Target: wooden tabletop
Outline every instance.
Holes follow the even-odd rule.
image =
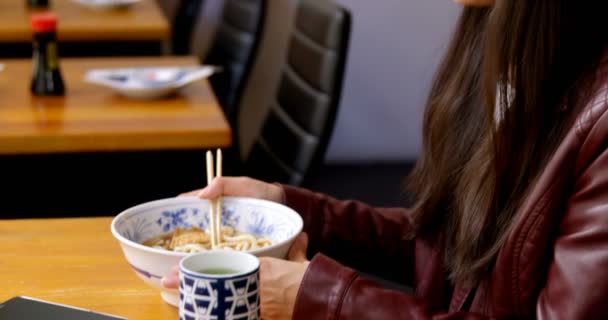
[[[150,287],[137,277],[127,263],[117,242],[110,232],[111,217],[98,218],[10,220],[0,220],[0,289],[0,301],[4,301],[16,296],[22,295],[125,317],[131,320],[157,320],[177,319],[177,309],[167,304],[161,299],[159,291]]]
[[[49,0],[51,4],[49,10],[55,12],[59,19],[57,36],[60,41],[139,40],[166,40],[170,34],[170,29],[168,21],[154,0],[143,0],[127,8],[118,10],[98,10],[85,7],[72,0]],[[26,0],[0,0],[0,42],[31,42],[32,34],[29,20],[30,12],[25,5]]]
[[[198,81],[185,88],[178,96],[165,99],[149,101],[124,98],[108,88],[84,82],[83,78],[88,69],[139,66],[154,66],[197,65],[196,57],[152,57],[148,58],[111,58],[63,59],[60,64],[66,86],[66,95],[62,97],[32,97],[30,90],[31,60],[5,60],[5,71],[0,72],[0,154],[19,154],[73,152],[160,150],[177,149],[196,149],[231,146],[231,130],[207,80]]]

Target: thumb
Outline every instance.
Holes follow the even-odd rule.
[[[215,177],[209,185],[197,192],[199,193],[195,195],[197,196],[204,199],[214,199],[218,197],[223,195],[224,191],[225,178],[221,177]]]
[[[301,232],[296,238],[289,251],[288,256],[288,260],[298,262],[303,262],[307,261],[306,253],[309,241],[308,236],[305,232]]]

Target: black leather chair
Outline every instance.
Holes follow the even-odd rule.
[[[298,185],[305,185],[310,176],[322,163],[333,129],[340,99],[351,24],[351,17],[348,11],[330,0],[301,0],[297,10],[295,23],[289,45],[286,65],[283,67],[281,82],[276,93],[276,98],[262,126],[261,132],[245,161],[245,173],[259,179]]]
[[[222,17],[210,50],[202,63],[207,64],[219,65],[223,67],[223,72],[213,75],[210,80],[213,89],[226,116],[232,127],[236,128],[235,124],[238,106],[256,54],[265,19],[266,0],[226,0],[223,11]]]

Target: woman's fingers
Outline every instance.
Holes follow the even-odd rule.
[[[195,195],[204,199],[213,199],[222,196],[237,196],[257,198],[277,202],[283,202],[283,191],[281,187],[277,185],[264,182],[246,177],[215,177],[208,186],[198,191]]]
[[[233,184],[232,177],[227,178],[223,177],[215,177],[212,181],[208,186],[200,190],[197,195],[198,197],[206,199],[211,199],[216,198],[219,196],[239,196],[239,194],[227,194],[225,191],[225,186],[226,184],[230,185]]]
[[[184,197],[193,196],[197,196],[198,194],[202,189],[198,189],[196,190],[195,190],[179,194],[178,197]]]
[[[245,177],[217,177],[213,179],[211,184],[199,191],[198,196],[202,198],[214,198],[220,196],[248,196],[255,197],[260,194],[265,184],[262,182]]]
[[[289,251],[288,256],[288,260],[293,261],[299,262],[303,262],[307,261],[306,255],[308,244],[308,237],[306,233],[302,231],[296,238]]]
[[[243,183],[242,178],[228,177],[217,177],[212,180],[212,183],[204,188],[191,191],[180,194],[179,196],[196,196],[201,198],[208,199],[215,198],[219,196],[247,196],[247,191],[245,186],[241,186]]]
[[[167,274],[161,279],[161,285],[167,288],[176,289],[179,287],[179,265],[178,267],[177,265],[172,267],[171,271]]]

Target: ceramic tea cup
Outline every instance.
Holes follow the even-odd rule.
[[[179,308],[179,320],[205,320],[209,319],[228,320],[250,320],[259,319],[260,308],[259,285],[259,259],[252,254],[236,251],[218,250],[199,253],[186,257],[180,261]]]

